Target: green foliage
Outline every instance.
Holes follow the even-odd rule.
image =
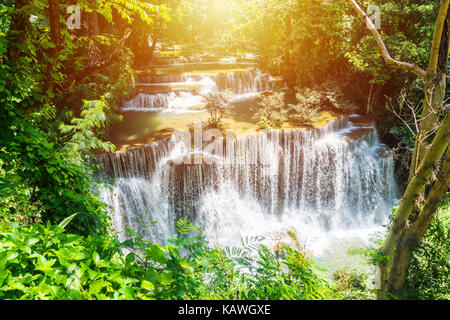
[[[258,128],[264,130],[270,129],[272,126],[272,125],[271,121],[264,116],[260,116],[259,120],[257,124]]]
[[[197,227],[192,225],[190,222],[190,220],[180,219],[177,223],[177,230],[181,235],[186,236],[191,234],[192,232],[197,231],[201,233],[202,232],[200,228]]]
[[[32,299],[55,300],[119,299],[123,300],[160,298],[166,296],[166,289],[172,285],[175,280],[171,272],[161,271],[162,267],[171,264],[171,270],[178,270],[178,278],[187,273],[188,264],[179,265],[183,262],[175,248],[133,242],[130,248],[125,247],[130,243],[120,243],[116,240],[105,237],[93,236],[86,237],[67,233],[61,226],[41,225],[23,227],[13,223],[1,225],[0,232],[0,299],[13,299],[28,300]],[[139,255],[125,252],[136,248],[145,248]]]
[[[286,116],[288,112],[288,110],[285,105],[284,99],[286,94],[282,92],[275,92],[268,95],[264,95],[258,105],[259,107],[255,110],[257,118],[259,119],[258,126],[260,129],[275,128],[281,128],[283,124],[286,120]]]
[[[286,247],[281,248],[281,254],[273,252],[260,243],[261,239],[252,239],[246,242],[240,248],[234,247],[223,250],[218,248],[210,248],[203,235],[200,233],[190,237],[179,236],[172,239],[171,243],[188,251],[185,258],[193,268],[196,281],[191,283],[196,287],[186,287],[190,299],[233,299],[256,300],[287,300],[326,299],[332,293],[325,279],[313,271],[314,263],[305,253]]]
[[[314,90],[306,88],[296,93],[297,105],[288,105],[293,113],[292,118],[297,122],[304,124],[311,124],[314,120],[318,118],[319,114],[319,108],[322,101],[320,93]]]
[[[339,269],[334,272],[333,278],[336,284],[336,293],[339,299],[346,300],[375,300],[375,294],[374,289],[369,289],[367,284],[368,278],[367,274],[360,273],[353,269]]]
[[[390,133],[396,137],[405,147],[413,149],[414,147],[415,142],[415,138],[412,134],[410,130],[405,126],[400,126],[402,127],[394,127],[390,129]]]
[[[249,269],[249,272],[254,275],[251,279],[252,286],[248,296],[251,299],[263,299],[266,297],[270,299],[281,299],[306,300],[325,299],[329,296],[330,292],[325,280],[318,275],[313,270],[313,263],[305,254],[286,247],[283,248],[283,257],[280,259],[267,248],[262,246],[258,253],[258,257]]]
[[[376,3],[380,8],[382,13],[382,35],[392,57],[399,60],[415,63],[423,67],[427,65],[427,60],[430,52],[434,21],[437,13],[438,3],[434,1],[417,1],[419,0],[408,1],[407,5],[399,1],[383,0]],[[366,29],[365,23],[356,21],[352,42],[357,41],[357,45],[347,52],[346,56],[355,68],[356,70],[370,74],[372,83],[386,83],[395,76],[402,72],[391,68],[386,68],[373,38]],[[364,5],[368,5],[370,1],[363,1]]]
[[[166,19],[167,10],[141,1],[118,1],[95,3],[81,1],[77,3],[84,13],[101,8],[113,8],[118,11],[120,17],[101,34],[88,37],[82,31],[71,33],[63,27],[60,31],[61,42],[54,71],[49,69],[49,65],[55,62],[49,50],[56,47],[49,39],[47,1],[34,1],[20,9],[4,3],[0,4],[2,15],[0,23],[0,159],[0,216],[9,221],[20,221],[27,224],[49,221],[55,223],[76,214],[74,223],[69,226],[70,230],[85,234],[96,232],[105,232],[108,228],[108,217],[103,205],[91,191],[95,167],[90,163],[95,151],[114,151],[114,145],[104,142],[110,124],[122,118],[116,114],[120,101],[129,94],[134,84],[134,75],[131,68],[133,52],[118,45],[128,21],[142,21],[152,24],[151,16]],[[95,68],[111,57],[119,48],[121,55],[103,68]],[[54,92],[43,92],[50,79],[54,82]],[[5,27],[12,22],[11,28]]]
[[[450,243],[449,239],[450,235],[450,197],[447,198],[438,210],[435,217],[422,240],[413,253],[408,273],[407,281],[401,293],[404,298],[416,300],[448,300],[450,293],[449,285],[450,265]],[[371,240],[372,244],[367,249],[355,249],[348,252],[351,254],[359,254],[365,256],[371,265],[377,265],[385,259],[390,260],[378,249],[382,247],[384,235],[379,234]],[[394,207],[389,219],[391,223],[386,227],[389,231],[390,225],[395,217],[398,207]]]
[[[122,262],[112,259],[114,250],[109,243],[100,238],[78,236],[65,233],[64,229],[58,226],[42,225],[28,227],[22,227],[14,223],[5,223],[1,225],[0,268],[1,299],[63,299],[78,300],[89,297],[94,298],[107,295],[125,298],[128,279],[120,271]]]
[[[283,258],[279,257],[260,244],[233,250],[234,255],[227,255],[226,251],[218,248],[210,248],[201,233],[187,221],[179,221],[179,235],[172,239],[170,245],[158,245],[140,239],[130,230],[130,240],[120,243],[116,238],[92,235],[88,237],[67,233],[62,226],[48,224],[25,227],[15,223],[1,223],[0,228],[0,299],[12,299],[29,300],[33,299],[54,300],[117,299],[121,300],[154,299],[170,300],[179,299],[326,299],[331,292],[325,281],[313,271],[313,262],[302,253],[289,248],[283,248]],[[66,226],[70,218],[60,224]],[[197,234],[186,235],[189,230]]]
[[[136,17],[139,17],[141,21],[151,26],[154,22],[152,16],[161,17],[166,20],[169,20],[168,9],[165,5],[156,5],[149,3],[145,1],[133,0],[114,0],[110,1],[102,0],[100,6],[98,10],[109,22],[113,22],[113,9],[117,10],[122,19],[126,21],[130,25],[134,22]]]
[[[80,165],[85,160],[90,158],[92,150],[100,149],[109,152],[115,152],[115,146],[109,143],[101,141],[98,136],[96,130],[106,128],[108,121],[107,116],[108,104],[105,99],[101,100],[91,101],[84,101],[83,110],[81,113],[81,118],[72,118],[71,125],[65,125],[63,122],[60,126],[61,133],[71,137],[64,147],[65,151],[72,156],[69,158],[73,161],[78,160]]]
[[[408,272],[408,277],[405,289],[405,296],[409,299],[432,300],[448,300],[450,297],[450,290],[449,286],[450,280],[450,197],[447,197],[446,201],[440,208],[436,216],[428,230],[423,240],[413,254]]]
[[[408,98],[421,102],[423,89],[418,81],[404,77],[403,71],[387,68],[364,24],[339,0],[327,5],[319,1],[224,1],[213,0],[203,1],[157,0],[153,2],[129,0],[99,1],[76,1],[84,13],[95,11],[107,20],[99,34],[91,34],[86,18],[80,31],[59,30],[60,45],[52,44],[48,19],[48,1],[38,0],[18,9],[21,2],[7,1],[0,3],[0,218],[0,299],[324,299],[332,294],[325,280],[314,272],[314,264],[304,252],[282,247],[275,253],[258,243],[228,250],[210,247],[199,229],[182,220],[178,224],[179,235],[164,246],[144,241],[131,232],[129,241],[121,243],[115,238],[98,235],[107,233],[110,222],[104,206],[91,191],[95,167],[89,163],[95,151],[113,151],[114,147],[104,141],[110,124],[121,119],[116,110],[123,98],[130,94],[135,84],[132,68],[140,52],[147,50],[149,37],[196,42],[197,46],[239,51],[256,48],[261,56],[260,66],[284,77],[289,86],[312,87],[297,94],[298,104],[290,106],[297,121],[309,124],[317,114],[318,106],[328,103],[345,111],[357,109],[345,96],[351,90],[363,104],[367,94],[364,84],[384,85],[384,92],[394,96],[402,88],[409,89]],[[415,63],[423,67],[427,63],[438,2],[412,0],[407,2],[383,0],[378,3],[383,13],[381,34],[393,58]],[[448,299],[449,251],[448,200],[414,255],[409,273],[406,297],[422,299]],[[288,113],[282,92],[264,96],[257,112],[260,128],[282,128]],[[340,271],[334,275],[343,297],[357,299],[365,297],[364,278],[351,271]],[[228,101],[222,93],[207,97],[212,127],[219,127]],[[404,127],[396,126],[389,131],[408,149],[414,140]],[[364,251],[374,265],[386,258],[377,248]],[[353,85],[347,92],[338,85],[323,81],[329,76]],[[62,4],[60,13],[63,26],[66,4]],[[130,28],[132,32],[127,42],[122,39]],[[56,47],[59,51],[56,60],[52,53]],[[51,93],[45,89],[51,83]]]
[[[206,108],[210,116],[208,123],[210,127],[215,128],[219,128],[227,107],[230,100],[230,94],[227,92],[211,92],[204,96],[204,98],[206,101]]]
[[[2,205],[0,212],[6,219],[33,221],[39,220],[55,222],[60,221],[65,217],[78,213],[73,229],[86,234],[100,230],[106,230],[108,218],[103,206],[90,191],[91,181],[82,166],[71,163],[69,154],[64,151],[55,139],[50,140],[46,134],[24,122],[17,121],[16,134],[12,136],[7,132],[3,132],[2,136],[7,144],[2,150],[0,157],[5,164],[4,168],[5,172],[0,179],[3,187],[0,201]]]

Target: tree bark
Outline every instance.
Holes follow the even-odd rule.
[[[89,35],[90,37],[95,36],[100,34],[100,29],[99,24],[98,13],[94,10],[93,12],[89,13],[88,17]]]
[[[391,294],[397,294],[405,282],[412,252],[415,248],[418,242],[423,236],[431,220],[432,216],[436,211],[446,193],[448,186],[448,169],[448,161],[445,161],[440,177],[443,181],[436,183],[430,195],[424,208],[418,218],[412,226],[408,220],[415,203],[445,151],[450,143],[450,117],[448,113],[432,143],[430,148],[426,153],[417,173],[408,185],[384,245],[381,250],[385,257],[392,257],[392,261],[383,260],[379,265],[381,272],[381,287],[377,292],[377,298],[383,300],[392,298]]]
[[[427,182],[437,165],[443,154],[448,146],[450,139],[450,117],[447,113],[447,115],[443,122],[434,139],[430,148],[426,153],[417,173],[409,184],[403,196],[395,218],[392,224],[391,231],[388,236],[382,250],[385,254],[389,256],[393,254],[395,247],[395,243],[399,238],[399,234],[404,227],[414,205],[415,200],[420,196],[420,192]]]
[[[292,22],[291,17],[288,13],[285,17],[286,30],[285,37],[285,53],[284,58],[286,67],[285,74],[286,81],[289,88],[294,88],[296,84],[296,77],[295,73],[292,59],[291,55],[292,47]]]
[[[411,232],[416,233],[418,238],[420,239],[424,236],[433,217],[435,212],[444,199],[447,193],[448,189],[450,185],[450,148],[448,148],[445,156],[443,165],[437,180],[434,185],[432,190],[429,195],[425,204],[417,220],[411,228]]]
[[[447,147],[447,152],[437,180],[433,187],[427,200],[416,222],[404,230],[398,241],[396,248],[395,253],[391,262],[392,266],[389,272],[389,276],[386,278],[387,282],[384,288],[384,292],[379,294],[385,297],[391,297],[390,294],[393,294],[397,297],[401,297],[401,292],[406,282],[411,259],[413,253],[417,246],[423,238],[440,205],[446,196],[450,182],[450,149]]]
[[[149,55],[149,61],[148,61],[149,63],[153,60],[156,48],[156,46],[158,42],[158,38],[156,35],[153,39],[152,46],[151,44]]]
[[[422,116],[422,120],[419,126],[419,131],[414,150],[411,165],[409,180],[411,180],[417,170],[419,164],[422,159],[429,144],[429,137],[435,131],[439,121],[439,114],[442,108],[446,90],[448,58],[449,52],[449,38],[450,26],[449,22],[450,16],[450,9],[447,2],[447,9],[442,5],[436,26],[442,31],[439,32],[435,31],[434,39],[430,59],[430,66],[427,72],[427,76],[424,83],[424,100]],[[435,40],[440,36],[440,41]],[[446,15],[444,16],[444,10],[446,10]]]

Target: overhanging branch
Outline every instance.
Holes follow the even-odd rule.
[[[426,76],[426,71],[422,69],[418,66],[414,64],[409,63],[396,60],[391,57],[379,33],[371,20],[367,15],[360,7],[355,0],[348,0],[360,17],[365,21],[368,28],[371,32],[375,39],[383,57],[386,63],[390,66],[406,70],[411,72],[415,74],[421,78],[421,79],[425,80]],[[446,2],[450,1],[450,0],[445,0]]]

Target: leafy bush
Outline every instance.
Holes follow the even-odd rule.
[[[248,239],[242,242],[242,246],[223,249],[210,247],[206,239],[199,229],[190,225],[188,221],[180,220],[178,224],[179,235],[171,239],[170,243],[186,255],[184,257],[193,269],[193,278],[186,282],[185,298],[192,299],[270,300],[300,300],[325,299],[331,296],[331,290],[328,285],[327,281],[313,271],[315,263],[303,252],[285,247],[280,248],[281,252],[273,252],[260,243],[262,239]],[[190,233],[194,231],[194,236]]]
[[[206,101],[206,107],[210,117],[208,121],[209,127],[216,128],[220,127],[223,117],[226,111],[226,108],[230,100],[229,93],[225,92],[211,92],[204,96],[204,98]]]
[[[281,128],[283,124],[286,120],[286,116],[288,112],[287,108],[285,108],[285,104],[284,99],[286,94],[282,92],[275,92],[269,95],[264,95],[258,105],[260,107],[256,109],[256,115],[259,120],[258,125],[259,129],[277,128]]]
[[[19,299],[23,300],[38,299],[78,300],[95,299],[160,299],[164,300],[183,299],[321,299],[328,298],[330,291],[326,282],[313,271],[313,262],[305,257],[303,253],[285,247],[282,259],[259,244],[241,249],[225,250],[210,247],[202,234],[187,221],[181,220],[178,224],[179,235],[173,238],[168,245],[159,245],[138,239],[134,233],[130,232],[130,240],[121,243],[114,237],[84,236],[67,233],[64,229],[72,217],[57,225],[34,225],[27,227],[14,223],[3,222],[0,226],[0,299]]]
[[[297,104],[293,105],[289,105],[290,109],[293,113],[291,117],[296,122],[304,124],[311,124],[319,115],[319,110],[321,101],[322,101],[320,93],[314,90],[306,88],[296,93]]]
[[[74,162],[73,154],[68,152],[52,135],[37,129],[26,122],[18,120],[15,122],[17,135],[11,136],[9,132],[5,141],[7,147],[0,149],[0,157],[5,164],[3,167],[4,173],[0,175],[0,182],[2,189],[0,196],[0,214],[10,220],[27,221],[31,223],[41,221],[54,223],[76,213],[80,214],[76,217],[76,223],[71,226],[72,230],[80,233],[87,234],[91,232],[105,232],[108,225],[108,216],[104,209],[104,204],[98,201],[96,195],[91,192],[91,179],[86,172],[87,166]]]
[[[334,272],[333,277],[336,284],[336,293],[339,299],[346,300],[375,300],[375,291],[368,288],[367,283],[368,275],[363,273],[359,273],[353,269],[339,269]]]
[[[62,226],[48,225],[21,226],[16,223],[3,223],[0,228],[0,299],[67,299],[71,300],[90,299],[150,299],[183,298],[184,282],[189,281],[191,272],[189,264],[181,258],[177,249],[171,246],[161,246],[134,240],[120,243],[114,238],[94,236],[86,237],[67,233]]]
[[[264,116],[260,116],[259,120],[257,124],[258,128],[263,130],[270,129],[272,125],[271,121]]]
[[[93,37],[78,36],[61,27],[60,44],[51,43],[48,24],[40,22],[47,20],[47,4],[36,0],[21,8],[24,3],[13,6],[14,2],[0,4],[2,15],[0,23],[0,179],[0,215],[11,221],[19,221],[26,224],[44,222],[55,223],[78,212],[75,223],[69,227],[74,232],[85,234],[107,231],[108,219],[104,206],[91,191],[94,167],[87,161],[96,149],[113,151],[112,144],[102,142],[108,132],[109,125],[121,117],[116,113],[118,104],[131,90],[135,78],[131,67],[133,57],[129,49],[121,48],[118,60],[99,69],[93,67],[118,50],[117,43],[122,31],[115,28]],[[140,6],[123,9],[123,19],[133,13],[144,12]],[[103,59],[92,59],[92,47],[103,53]],[[58,49],[57,60],[49,53],[50,48]],[[15,15],[24,20],[19,23],[11,23]],[[82,6],[89,11],[91,6],[86,2]],[[55,64],[55,68],[48,68],[51,61]],[[21,40],[17,41],[16,34],[21,34]]]
[[[405,289],[406,293],[405,296],[409,299],[432,300],[448,300],[450,297],[450,289],[449,285],[450,281],[450,197],[448,197],[445,202],[440,208],[434,220],[431,224],[424,238],[414,253],[412,257]]]

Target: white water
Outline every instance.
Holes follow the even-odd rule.
[[[148,82],[137,84],[142,87],[149,86],[155,89],[162,88],[156,93],[152,94],[144,93],[140,93],[131,100],[124,103],[121,111],[150,111],[179,112],[188,112],[197,111],[200,107],[204,107],[206,103],[204,97],[208,93],[228,90],[233,94],[235,100],[239,100],[265,92],[272,90],[271,78],[267,75],[255,70],[219,73],[190,73],[157,75],[153,75],[143,78]],[[190,86],[194,89],[183,89],[176,91],[164,92],[163,88],[176,85],[189,88]]]
[[[380,143],[375,128],[358,140],[349,139],[349,133],[362,128],[354,125],[349,118],[342,118],[321,129],[305,131],[274,131],[264,134],[239,138],[228,142],[222,149],[224,157],[212,164],[186,165],[175,165],[173,160],[195,151],[177,137],[121,153],[103,156],[99,159],[105,166],[109,177],[118,178],[110,190],[106,189],[101,192],[101,199],[110,205],[115,229],[120,232],[130,226],[145,237],[156,242],[164,242],[174,235],[176,221],[182,217],[192,219],[193,223],[201,228],[212,244],[222,246],[239,245],[243,237],[264,236],[270,246],[279,241],[290,243],[285,231],[293,231],[303,244],[318,258],[333,249],[335,245],[344,241],[359,243],[367,242],[370,235],[382,228],[396,198],[396,185],[393,173],[394,167],[392,155],[380,155],[387,148]],[[156,220],[158,224],[150,228],[145,225]]]

